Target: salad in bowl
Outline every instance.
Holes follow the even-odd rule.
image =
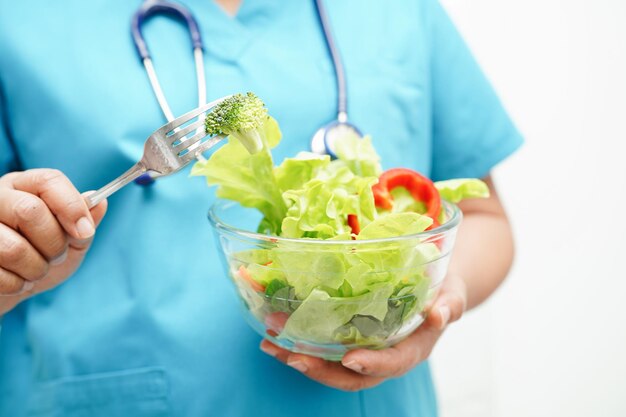
[[[234,95],[208,114],[206,120],[207,134],[229,134],[228,142],[204,161],[194,164],[192,175],[206,177],[209,186],[217,186],[218,200],[208,212],[227,273],[235,285],[246,319],[257,332],[283,348],[337,361],[349,350],[357,348],[379,349],[393,345],[408,336],[422,323],[444,277],[462,215],[455,203],[465,198],[479,198],[488,196],[487,184],[475,179],[458,179],[436,182],[408,168],[396,168],[383,172],[371,138],[349,134],[337,139],[333,149],[338,158],[302,152],[275,165],[270,151],[280,143],[281,133],[277,122],[269,115],[262,101],[252,93]]]

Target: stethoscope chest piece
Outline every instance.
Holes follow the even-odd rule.
[[[321,155],[328,154],[333,159],[337,158],[334,145],[337,139],[348,135],[356,135],[361,138],[363,136],[357,127],[347,122],[343,122],[336,120],[319,128],[314,135],[311,141],[311,148],[312,152]]]

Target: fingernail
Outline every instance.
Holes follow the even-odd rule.
[[[91,222],[87,217],[83,217],[78,220],[76,224],[76,228],[80,238],[87,239],[93,236],[95,232],[95,228]]]
[[[273,357],[276,357],[279,351],[274,347],[272,345],[266,344],[261,344],[260,347],[261,350],[265,353]]]
[[[26,292],[32,290],[35,284],[34,283],[29,281],[25,281],[22,288],[22,292]]]
[[[451,312],[450,313],[450,308],[446,305],[439,307],[439,313],[441,317],[442,321],[441,328],[443,329],[447,324],[450,318]]]
[[[308,368],[305,363],[304,363],[300,361],[294,361],[292,362],[288,362],[287,364],[291,367],[303,373],[305,373],[308,369]]]
[[[61,264],[67,259],[68,253],[69,248],[66,248],[64,252],[60,255],[50,260],[50,265],[52,265],[52,266]]]
[[[351,361],[349,361],[343,364],[343,366],[352,370],[358,373],[363,373],[363,366],[357,362],[353,360]]]

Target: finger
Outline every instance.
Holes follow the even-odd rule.
[[[108,205],[108,201],[105,199],[95,206],[90,209],[91,214],[94,221],[95,228],[97,228],[101,222],[107,211]],[[89,191],[82,194],[83,199],[90,194],[94,193],[94,191]]]
[[[28,281],[35,281],[44,277],[48,270],[49,264],[35,248],[22,236],[14,230],[0,222],[0,267],[7,271],[11,272]]]
[[[342,360],[342,364],[346,367],[360,374],[386,378],[401,376],[428,357],[441,334],[442,330],[425,322],[413,333],[404,340],[389,348],[378,350],[359,349],[348,352]]]
[[[17,275],[0,267],[0,296],[4,296],[11,295],[11,296],[20,294],[23,291],[30,290],[34,284],[32,282],[26,281]]]
[[[48,260],[59,258],[67,249],[66,233],[43,201],[39,197],[26,192],[4,188],[0,188],[0,222],[19,232]]]
[[[381,383],[384,379],[365,375],[361,375],[343,367],[341,363],[326,361],[322,359],[302,354],[293,353],[277,346],[266,340],[261,343],[261,349],[275,358],[297,370],[314,380],[328,386],[346,391],[356,391],[372,387]]]
[[[375,386],[384,381],[384,378],[360,374],[353,371],[345,367],[339,362],[332,362],[302,354],[295,353],[291,353],[287,359],[287,365],[301,372],[310,378],[325,385],[343,390],[352,392]]]
[[[10,177],[13,188],[39,196],[46,204],[59,221],[66,232],[72,237],[78,239],[87,239],[92,237],[95,232],[94,222],[86,203],[83,198],[66,176],[57,170],[45,169],[33,169]]]
[[[467,290],[466,285],[462,278],[455,276],[448,276],[445,280],[437,298],[429,310],[428,317],[428,322],[432,325],[440,329],[444,329],[449,324],[459,319],[466,309],[467,301]]]
[[[263,339],[260,345],[260,349],[265,353],[269,355],[274,357],[280,361],[286,364],[288,357],[291,352],[276,345],[272,343],[267,339]]]

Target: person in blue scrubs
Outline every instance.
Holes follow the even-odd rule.
[[[522,139],[438,0],[371,1],[327,1],[327,9],[347,71],[351,121],[373,137],[385,168],[402,166],[416,169],[436,180],[461,177],[485,177],[493,191],[491,199],[463,203],[465,217],[448,277],[425,325],[399,346],[381,351],[353,351],[339,364],[285,352],[264,341],[244,323],[234,291],[222,270],[205,213],[215,198],[202,179],[188,177],[189,169],[145,187],[130,184],[101,204],[88,211],[79,192],[97,189],[139,160],[146,137],[164,121],[129,36],[129,22],[140,1],[70,0],[55,5],[42,1],[18,2],[0,0],[0,343],[0,415],[8,417],[99,416],[273,416],[367,416],[424,417],[438,414],[427,358],[445,326],[485,299],[505,277],[513,255],[510,227],[489,176],[491,168],[519,147]],[[237,1],[184,0],[199,21],[206,46],[205,61],[209,99],[251,90],[263,98],[285,134],[276,156],[277,160],[308,148],[311,135],[335,116],[336,93],[334,75],[312,1],[247,0]],[[163,88],[175,115],[196,107],[195,76],[186,29],[173,19],[153,18],[144,28]]]

